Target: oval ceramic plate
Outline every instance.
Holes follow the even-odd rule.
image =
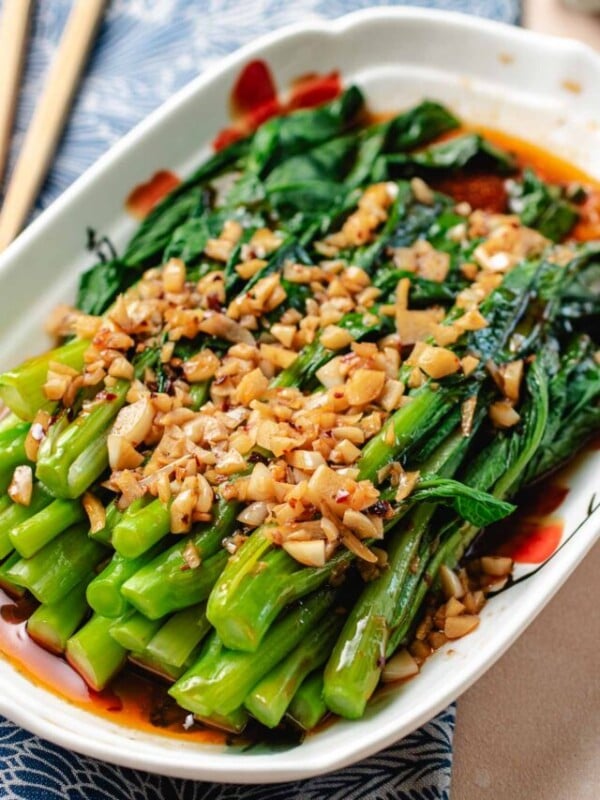
[[[209,142],[227,122],[227,99],[236,76],[249,60],[260,57],[268,62],[281,89],[306,72],[339,70],[345,83],[355,82],[363,88],[373,111],[399,110],[427,96],[447,103],[465,120],[498,128],[541,144],[600,178],[600,58],[583,46],[460,15],[402,9],[381,9],[354,14],[332,23],[314,23],[288,28],[245,47],[193,82],[119,143],[28,228],[0,259],[0,305],[4,336],[0,338],[0,367],[5,368],[46,347],[40,322],[57,302],[72,299],[79,271],[90,263],[84,249],[86,227],[92,225],[120,245],[135,227],[121,209],[130,189],[165,167],[184,175],[206,155],[197,142]],[[542,569],[487,604],[478,631],[429,659],[418,678],[376,700],[360,722],[337,722],[290,751],[247,753],[150,735],[119,727],[73,706],[28,681],[9,664],[0,660],[0,712],[32,731],[63,746],[108,761],[174,776],[230,782],[267,782],[305,778],[353,763],[405,736],[446,706],[491,666],[545,605],[592,545],[600,528],[600,507],[595,500],[600,464],[600,453],[582,457],[569,473],[570,492],[559,513],[565,522],[563,546]]]

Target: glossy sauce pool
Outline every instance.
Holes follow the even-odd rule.
[[[110,688],[101,692],[96,692],[89,688],[76,671],[62,658],[46,651],[30,638],[26,630],[26,619],[35,607],[26,601],[14,600],[0,590],[0,651],[27,678],[85,710],[91,711],[111,721],[136,729],[208,744],[223,744],[226,740],[226,734],[194,724],[187,730],[184,726],[188,715],[171,700],[166,692],[166,685],[160,681],[139,673],[132,668],[124,670],[115,680]]]
[[[184,724],[188,715],[168,698],[165,684],[129,668],[123,671],[107,691],[93,692],[63,658],[50,654],[31,640],[26,631],[26,618],[33,608],[29,604],[13,600],[0,591],[0,653],[30,680],[83,709],[130,728],[203,743],[224,744],[228,739],[227,734],[204,728],[195,722],[187,731]],[[532,495],[509,521],[492,528],[475,545],[479,552],[502,552],[521,562],[540,563],[558,546],[562,532],[562,521],[555,513],[568,489],[548,483],[543,492]],[[600,237],[600,184],[567,162],[527,142],[492,129],[471,127],[458,131],[475,130],[482,133],[492,142],[515,154],[520,167],[531,166],[547,181],[564,184],[577,183],[588,189],[587,198],[580,208],[581,219],[573,235],[581,241]],[[467,200],[474,206],[503,212],[506,196],[501,180],[492,175],[478,175],[473,177],[457,176],[440,182],[439,188],[460,200]],[[160,198],[178,184],[178,177],[161,170],[148,183],[134,190],[129,199],[134,214],[142,218]],[[552,501],[544,507],[543,496]]]

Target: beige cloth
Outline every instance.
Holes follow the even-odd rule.
[[[542,32],[565,36],[581,40],[600,50],[600,15],[592,15],[575,11],[565,6],[561,0],[524,0],[524,7],[523,22],[526,27]]]
[[[511,649],[458,702],[457,726],[454,744],[454,764],[451,800],[600,800],[600,613],[600,545],[598,543],[568,581]]]

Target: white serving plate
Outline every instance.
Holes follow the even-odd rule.
[[[91,225],[121,245],[135,226],[123,212],[123,201],[133,186],[148,179],[156,169],[168,168],[183,176],[209,152],[199,147],[227,123],[227,97],[241,66],[258,56],[270,63],[280,88],[307,71],[341,70],[345,83],[356,82],[364,89],[373,110],[399,110],[427,96],[447,103],[464,119],[502,129],[543,145],[600,178],[600,58],[584,46],[457,14],[397,8],[354,13],[337,21],[294,25],[243,48],[195,80],[128,135],[45,211],[0,258],[0,368],[5,368],[46,347],[41,322],[57,302],[72,299],[78,273],[91,262],[84,250],[85,228]],[[581,458],[570,474],[571,491],[560,511],[567,534],[585,520],[577,532],[539,573],[488,603],[477,631],[430,658],[418,678],[378,699],[360,722],[336,722],[297,748],[277,753],[247,753],[150,735],[118,726],[74,706],[28,681],[7,662],[0,660],[0,712],[24,727],[67,748],[122,765],[186,778],[245,783],[301,779],[348,765],[387,746],[413,731],[461,694],[496,661],[550,599],[590,548],[600,529],[600,513],[588,515],[589,501],[599,486],[600,452]]]

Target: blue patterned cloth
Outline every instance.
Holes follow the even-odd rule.
[[[337,16],[372,4],[364,0],[193,0],[113,0],[107,12],[65,135],[37,206],[43,209],[129,129],[205,67],[254,37],[294,21]],[[0,717],[0,798],[31,800],[149,800],[277,800],[353,800],[360,797],[387,800],[447,800],[449,796],[453,730],[456,716],[452,707],[392,748],[347,769],[323,777],[297,783],[254,787],[221,786],[166,778],[105,764],[67,752],[28,733]],[[71,0],[41,0],[36,5],[31,44],[11,155],[14,160],[71,5]],[[457,10],[515,23],[519,20],[518,0],[414,0],[413,5]]]

